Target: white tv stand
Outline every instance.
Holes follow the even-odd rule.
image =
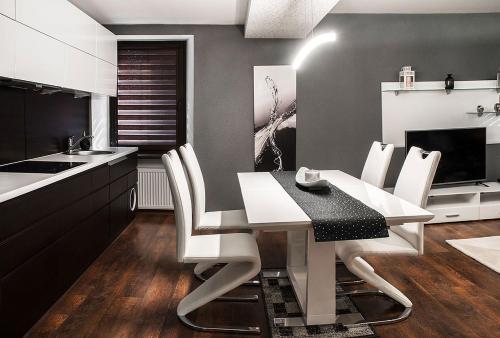
[[[435,214],[435,218],[426,224],[466,221],[500,218],[500,183],[494,182],[484,182],[484,185],[467,185],[452,187],[433,188],[430,192],[426,209]]]

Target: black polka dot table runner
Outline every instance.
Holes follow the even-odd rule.
[[[294,200],[304,212],[308,215],[312,222],[316,242],[379,238],[389,237],[386,221],[383,215],[340,189],[329,183],[328,186],[320,190],[308,190],[297,185],[295,180],[296,172],[290,171],[284,171],[280,172],[271,172],[272,176],[281,184],[284,189]]]

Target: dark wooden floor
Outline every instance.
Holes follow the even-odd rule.
[[[47,313],[31,330],[27,337],[225,337],[229,336],[194,332],[181,325],[176,316],[176,307],[181,298],[199,284],[192,276],[192,266],[180,264],[175,261],[175,231],[172,215],[163,213],[139,213],[135,220],[125,231],[94,263],[74,285]],[[500,221],[488,221],[426,226],[426,255],[419,257],[381,257],[370,260],[380,274],[406,294],[414,302],[414,310],[410,319],[397,324],[376,327],[376,332],[382,337],[500,337],[500,275],[457,251],[445,243],[445,239],[465,238],[496,235],[500,235]],[[264,329],[263,337],[269,335],[263,304],[235,304],[214,302],[197,311],[192,318],[201,323],[234,323],[258,325]],[[284,233],[265,233],[258,238],[263,267],[282,267],[285,263],[286,244]],[[373,306],[373,299],[361,298],[357,302],[362,312],[371,317],[380,311],[388,313],[395,309],[392,302],[382,299],[378,306]],[[261,293],[256,287],[239,287],[235,294]]]

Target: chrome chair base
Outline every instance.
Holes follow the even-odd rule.
[[[356,279],[355,280],[343,281],[335,283],[338,285],[344,286],[357,285],[367,283],[362,279]],[[345,265],[343,261],[339,260],[336,260],[336,265]]]
[[[244,286],[260,286],[260,284],[261,284],[259,280],[251,280],[241,284]],[[199,280],[203,282],[207,281],[208,277],[207,279],[204,275],[203,277],[203,273],[194,273],[195,277]]]
[[[407,307],[405,306],[403,311],[397,316],[392,318],[374,321],[369,321],[347,322],[341,322],[344,326],[349,328],[356,327],[364,325],[382,325],[391,324],[402,321],[406,319],[410,316],[413,307]],[[382,291],[378,290],[355,290],[353,291],[337,293],[337,297],[342,296],[347,296],[354,295],[352,296],[361,295],[386,295]]]
[[[259,298],[258,295],[253,295],[249,296],[222,296],[215,299],[215,301],[228,302],[258,302]]]
[[[268,269],[264,271],[262,271],[262,276],[265,278],[283,278],[288,277],[288,273],[286,269]]]
[[[275,270],[266,270],[262,272],[263,277],[266,278],[281,278],[288,277],[288,274],[286,269],[277,269]],[[337,285],[343,285],[345,286],[362,284],[366,283],[364,280],[360,279],[359,280],[355,280],[336,282]],[[341,261],[336,261],[337,266],[338,264],[343,265],[345,264]],[[261,284],[259,283],[260,284],[255,284],[257,285]]]
[[[205,332],[231,333],[234,334],[260,334],[261,332],[260,327],[227,326],[204,326],[194,323],[185,316],[178,316],[179,320],[186,326],[194,330]]]
[[[366,283],[364,280],[360,279],[358,280],[341,281],[337,281],[336,284],[341,286],[345,286],[358,285]]]

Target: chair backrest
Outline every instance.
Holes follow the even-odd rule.
[[[426,207],[427,199],[441,155],[439,151],[426,152],[420,148],[416,147],[412,147],[408,153],[397,180],[394,190],[394,195],[406,200],[409,202],[424,208]]]
[[[428,195],[430,189],[442,154],[438,151],[426,152],[420,148],[416,147],[412,147],[408,153],[396,183],[394,194],[399,197],[422,208],[426,208]],[[423,223],[418,223],[418,229],[414,231],[407,225],[391,227],[391,230],[404,238],[414,245],[421,255],[423,252],[423,231],[424,227]]]
[[[172,150],[162,156],[162,161],[166,170],[174,203],[174,209],[176,225],[177,261],[183,262],[186,248],[192,233],[192,209],[191,200],[188,183],[181,160],[175,150]]]
[[[374,141],[371,147],[364,166],[361,176],[361,180],[365,182],[369,183],[379,188],[383,188],[386,176],[388,169],[394,150],[394,144],[387,144],[385,145],[380,142]]]
[[[188,143],[182,146],[179,149],[188,174],[191,186],[191,190],[193,194],[193,220],[195,228],[199,226],[202,217],[206,210],[206,206],[205,185],[202,172],[192,145]]]

